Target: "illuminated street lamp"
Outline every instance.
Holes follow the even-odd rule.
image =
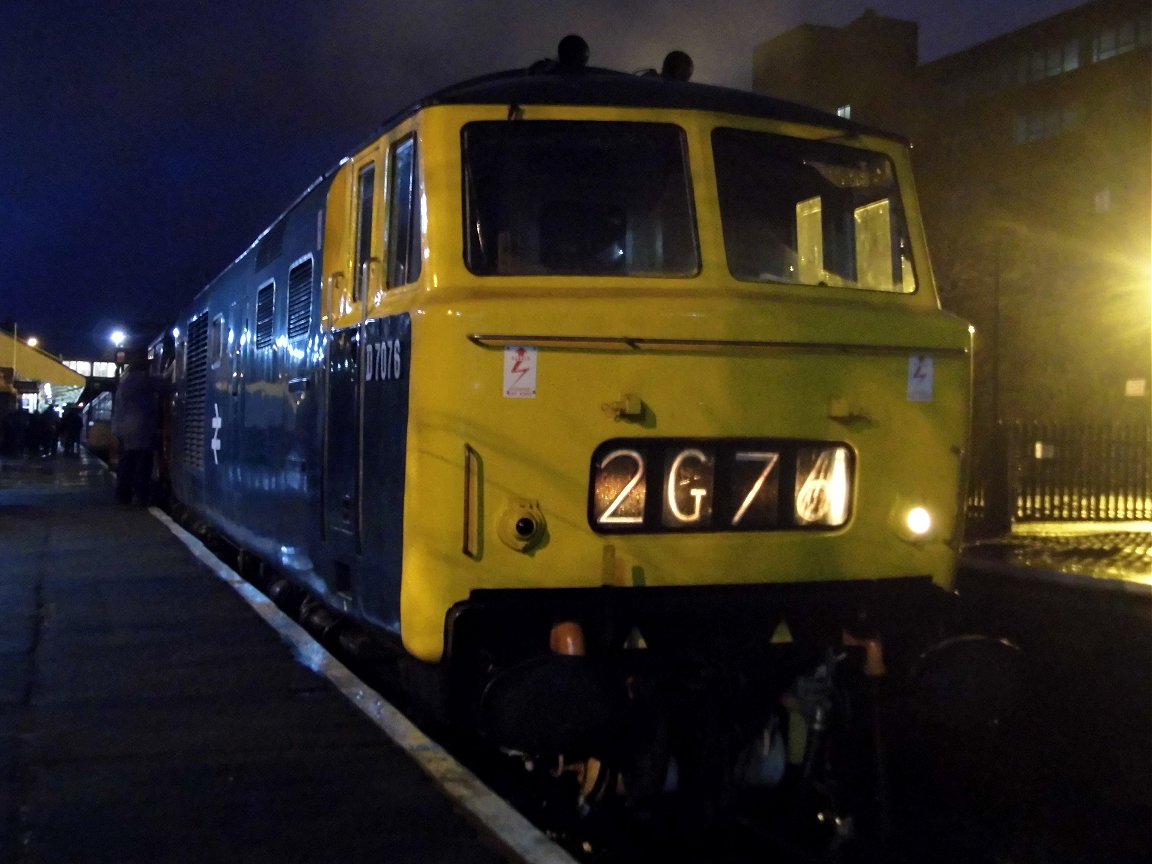
[[[110,333],[109,338],[112,343],[116,348],[120,348],[127,339],[127,335],[124,330],[117,328]]]
[[[29,347],[37,347],[39,343],[38,337],[32,336],[27,338],[26,343]]]

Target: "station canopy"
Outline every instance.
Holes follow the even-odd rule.
[[[20,389],[20,382],[48,383],[55,387],[84,387],[85,377],[66,366],[58,359],[36,347],[32,347],[0,329],[0,390]]]

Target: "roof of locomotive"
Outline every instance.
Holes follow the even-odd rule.
[[[638,75],[598,68],[565,68],[543,62],[528,68],[498,72],[461,82],[434,93],[391,118],[384,125],[385,129],[425,108],[437,105],[571,105],[609,107],[638,107],[702,111],[773,119],[819,126],[838,130],[847,135],[866,133],[904,142],[903,136],[862,125],[813,107],[732,88],[670,80],[655,74]]]
[[[541,60],[528,67],[492,73],[451,85],[410,105],[384,122],[373,138],[423,109],[438,105],[558,105],[612,107],[636,107],[702,111],[794,122],[837,130],[846,137],[868,134],[908,144],[903,136],[863,125],[813,107],[746,91],[673,79],[651,71],[647,74],[634,74],[583,65],[563,58],[564,42],[560,46],[561,61]],[[265,235],[300,204],[312,192],[335,175],[346,158],[319,177],[269,225],[233,263],[237,263],[256,247]],[[220,279],[231,268],[224,268],[197,296]]]
[[[528,70],[515,70],[467,81],[438,92],[427,99],[425,104],[483,104],[528,105],[537,104],[641,107],[708,110],[722,113],[749,114],[848,127],[842,118],[827,115],[813,108],[727,88],[667,80],[654,76],[631,75],[600,69],[588,69],[575,71],[534,73]]]

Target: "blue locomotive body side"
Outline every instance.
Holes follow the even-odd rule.
[[[322,329],[321,259],[329,177],[319,181],[241,256],[200,293],[180,317],[173,333],[182,368],[173,402],[171,481],[174,498],[231,540],[281,570],[330,602],[390,630],[398,627],[403,488],[410,330],[407,315],[327,334]],[[371,574],[361,573],[361,560],[371,560]],[[361,442],[361,411],[366,419]],[[364,500],[363,513],[352,502]]]

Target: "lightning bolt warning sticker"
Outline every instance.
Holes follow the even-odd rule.
[[[504,397],[509,398],[535,398],[537,386],[537,351],[535,347],[509,346],[504,349]]]
[[[932,402],[934,398],[934,358],[929,355],[914,355],[909,358],[907,392],[907,401],[925,403]]]

